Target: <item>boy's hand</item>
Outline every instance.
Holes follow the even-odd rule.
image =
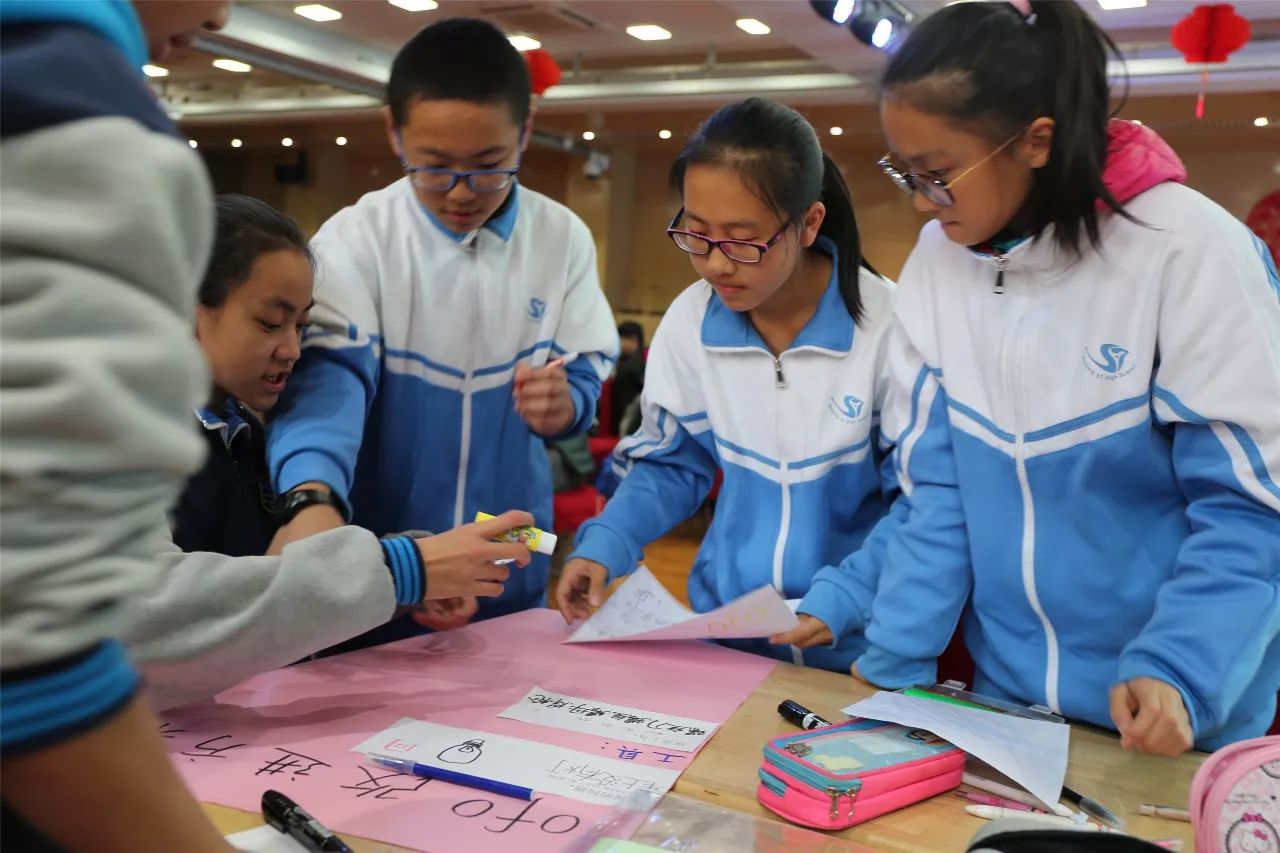
[[[525,544],[491,541],[511,529],[534,524],[533,516],[525,512],[510,511],[487,521],[466,524],[441,534],[414,540],[422,557],[426,573],[426,599],[431,600],[453,599],[479,596],[494,597],[502,594],[503,586],[509,575],[508,566],[495,564],[497,560],[514,560],[519,567],[527,565],[532,555]]]
[[[478,599],[473,596],[426,601],[422,610],[411,613],[413,620],[423,626],[438,631],[444,631],[462,627],[468,623],[478,610]]]
[[[1121,736],[1121,748],[1174,757],[1193,747],[1193,736],[1188,715],[1180,692],[1169,683],[1150,677],[1138,677],[1112,687],[1110,693],[1111,716]]]
[[[598,563],[581,558],[577,558],[569,561],[562,571],[556,593],[556,601],[562,615],[567,623],[588,617],[604,602],[604,591],[608,575],[606,567]]]
[[[565,370],[562,363],[552,362],[540,368],[531,368],[525,364],[517,365],[514,382],[514,397],[516,410],[534,433],[547,437],[558,435],[568,429],[575,419],[576,413]]]
[[[799,625],[789,631],[769,637],[769,642],[776,644],[794,645],[799,648],[807,648],[820,645],[830,645],[833,641],[833,636],[828,626],[821,620],[806,614],[797,614],[799,621]]]

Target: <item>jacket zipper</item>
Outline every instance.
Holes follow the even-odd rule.
[[[1023,328],[1024,316],[1019,315],[1015,328],[1014,353],[1010,378],[1014,416],[1014,454],[1015,468],[1023,509],[1023,524],[1020,552],[1020,574],[1028,602],[1041,624],[1046,641],[1045,704],[1055,713],[1061,713],[1058,701],[1058,684],[1059,652],[1055,630],[1039,598],[1035,575],[1035,537],[1036,529],[1035,508],[1026,467],[1024,369],[1027,354],[1024,342]]]
[[[775,387],[779,389],[787,388],[781,362],[781,356],[774,356],[775,382]]]
[[[469,361],[463,381],[462,394],[462,411],[457,488],[455,499],[454,527],[464,524],[465,499],[471,437],[472,403],[472,365]],[[477,323],[479,315],[479,298],[480,278],[478,268],[479,263],[476,247],[477,234],[473,234],[465,250],[469,256],[472,272],[472,312],[471,321],[473,326]]]
[[[996,254],[995,261],[997,270],[994,288],[994,292],[998,295],[1004,295],[1004,281],[1005,271],[1008,261],[1007,255],[1001,254]]]

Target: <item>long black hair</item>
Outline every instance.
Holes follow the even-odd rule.
[[[1052,224],[1056,243],[1071,252],[1079,251],[1082,233],[1095,248],[1099,241],[1098,202],[1132,220],[1102,182],[1107,150],[1107,123],[1111,116],[1107,64],[1109,54],[1123,60],[1117,46],[1077,3],[1058,0],[1032,0],[1028,18],[1008,2],[966,2],[945,7],[922,21],[890,59],[881,81],[885,97],[899,99],[919,110],[944,117],[956,127],[979,134],[996,146],[1041,116],[1052,118],[1055,123],[1048,164],[1036,170],[1027,209],[1034,234]]]
[[[682,194],[685,174],[690,165],[701,164],[731,167],[774,213],[800,227],[806,210],[820,200],[827,210],[819,232],[836,244],[838,285],[844,302],[854,321],[860,321],[863,315],[859,285],[859,265],[875,272],[863,258],[858,229],[850,193],[835,163],[823,152],[817,134],[807,120],[795,110],[767,99],[754,97],[722,107],[704,121],[680,153],[670,171],[669,182],[674,191]]]
[[[198,292],[199,303],[206,308],[215,308],[223,304],[232,290],[250,277],[254,264],[261,255],[278,250],[292,250],[301,253],[314,268],[315,260],[306,240],[295,221],[268,204],[250,196],[235,194],[222,194],[215,199],[216,218],[215,239],[210,260]]]

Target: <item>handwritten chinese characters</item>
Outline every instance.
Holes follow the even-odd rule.
[[[627,742],[633,742],[685,752],[695,752],[717,727],[714,723],[607,703],[590,701],[534,687],[521,701],[504,711],[499,716],[567,730],[604,736]]]

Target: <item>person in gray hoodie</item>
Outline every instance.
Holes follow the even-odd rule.
[[[490,521],[465,525],[432,537],[416,534],[379,537],[351,525],[293,543],[278,556],[261,556],[288,510],[270,490],[260,416],[270,412],[288,382],[306,329],[314,289],[313,258],[296,223],[264,202],[241,194],[218,196],[213,253],[199,289],[195,318],[196,337],[213,373],[207,402],[193,413],[210,449],[204,467],[187,485],[169,517],[174,539],[161,550],[159,581],[129,601],[123,636],[139,663],[153,709],[160,710],[207,697],[256,674],[282,666],[387,622],[401,610],[461,596],[499,596],[510,570],[494,561],[511,560],[523,568],[531,557],[526,545],[491,541],[513,527],[534,523],[529,513],[508,512]]]

